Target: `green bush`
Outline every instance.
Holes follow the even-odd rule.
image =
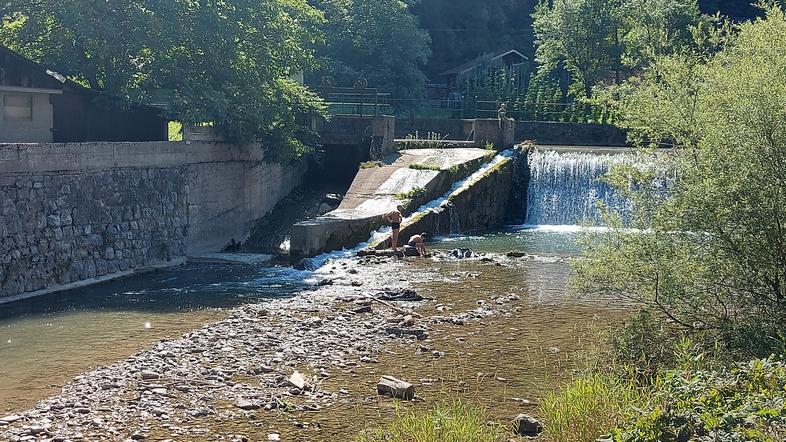
[[[408,192],[401,192],[395,195],[395,198],[399,200],[411,200],[420,197],[424,196],[426,194],[426,190],[421,187],[416,187]]]
[[[603,373],[588,373],[576,379],[561,391],[549,393],[541,404],[539,411],[545,422],[545,432],[549,439],[555,442],[592,442],[612,429],[631,418],[634,411],[634,405],[647,401],[646,391],[638,387],[632,382],[622,380],[613,374]]]
[[[504,430],[498,425],[489,424],[485,409],[477,405],[465,403],[459,399],[448,402],[440,402],[427,410],[415,408],[403,413],[397,410],[395,420],[384,428],[369,429],[362,432],[355,441],[359,442],[497,442],[506,440]]]
[[[409,169],[418,170],[439,171],[442,169],[437,165],[429,164],[412,164],[408,166]]]
[[[782,362],[769,359],[753,361],[729,370],[669,370],[658,383],[654,399],[649,407],[643,406],[640,416],[613,432],[613,442],[699,441],[738,442],[746,441],[765,442],[780,442],[786,439],[786,365]]]
[[[382,162],[378,161],[365,161],[367,162],[362,162],[359,167],[360,170],[375,168],[378,168],[383,166]]]

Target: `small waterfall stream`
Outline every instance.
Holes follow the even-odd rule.
[[[632,158],[625,154],[599,154],[591,152],[577,152],[537,151],[529,155],[530,177],[527,194],[526,225],[576,225],[584,223],[601,224],[597,201],[603,201],[607,206],[625,210],[627,206],[626,200],[618,195],[612,188],[600,179],[615,165],[628,162]]]

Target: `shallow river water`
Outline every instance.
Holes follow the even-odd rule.
[[[445,354],[438,358],[407,341],[392,344],[374,365],[337,373],[325,381],[323,388],[349,390],[347,397],[319,413],[260,414],[247,420],[216,423],[230,431],[246,434],[282,433],[282,440],[351,440],[351,435],[364,428],[386,422],[394,417],[394,403],[373,395],[375,382],[381,374],[393,373],[418,385],[418,395],[428,403],[440,398],[469,397],[488,406],[491,417],[504,421],[519,412],[531,412],[545,391],[569,377],[577,351],[585,349],[594,338],[597,330],[625,315],[624,310],[601,300],[580,300],[568,294],[569,258],[576,255],[577,229],[556,227],[527,228],[515,227],[481,235],[443,238],[429,247],[447,251],[460,247],[496,255],[495,264],[478,260],[413,260],[391,266],[399,280],[418,280],[411,285],[432,301],[417,309],[423,315],[435,314],[437,308],[454,312],[469,311],[501,294],[521,297],[505,313],[463,326],[439,325],[427,345]],[[60,385],[91,367],[124,358],[164,338],[170,338],[225,317],[228,308],[269,298],[290,296],[306,288],[310,273],[255,265],[194,265],[134,277],[95,287],[43,297],[0,307],[0,411],[19,412],[58,392]],[[522,258],[505,258],[504,253],[513,249],[528,254]],[[152,432],[166,437],[166,430],[153,428]],[[413,276],[428,273],[427,279]]]

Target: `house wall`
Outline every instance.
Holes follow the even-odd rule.
[[[16,93],[0,92],[0,142],[5,143],[44,143],[52,141],[53,113],[53,108],[50,102],[50,95],[42,93]],[[4,110],[5,95],[14,95],[28,97],[32,97],[32,121],[6,121]]]
[[[168,121],[161,117],[159,109],[142,107],[134,107],[127,109],[110,108],[95,102],[101,98],[95,93],[70,87],[66,87],[62,95],[56,95],[52,97],[53,110],[53,141],[60,143],[109,141],[126,142],[166,141],[168,137]]]
[[[264,216],[301,181],[306,168],[301,162],[285,165],[265,163],[261,148],[214,143],[184,143],[153,142],[143,143],[0,144],[0,302],[133,273],[142,269],[181,262],[186,255],[220,250],[233,240],[242,241],[248,235],[255,220]]]

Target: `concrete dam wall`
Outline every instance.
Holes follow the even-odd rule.
[[[151,142],[135,143],[14,144],[0,146],[0,301],[125,275],[142,269],[181,262],[186,255],[220,250],[233,240],[242,242],[249,233],[254,221],[267,213],[300,182],[306,169],[303,163],[283,165],[264,162],[262,148],[205,142],[183,143]]]
[[[605,146],[624,146],[628,145],[626,131],[615,126],[606,124],[594,124],[563,122],[515,121],[515,143],[530,140],[542,145]],[[459,140],[468,140],[472,138],[472,120],[446,119],[411,119],[403,118],[396,121],[395,132],[396,138],[401,139],[417,134],[422,138],[426,138],[428,133],[433,133],[448,139]]]

